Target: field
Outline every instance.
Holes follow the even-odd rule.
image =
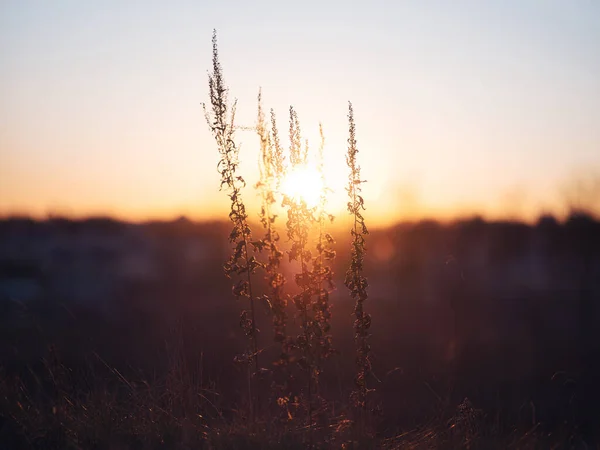
[[[262,303],[257,309],[261,372],[257,382],[261,403],[253,422],[249,420],[247,370],[232,360],[247,347],[238,319],[241,302],[236,301],[220,266],[228,253],[227,224],[179,221],[133,225],[104,219],[35,221],[12,219],[1,222],[2,264],[2,390],[0,443],[6,448],[290,448],[292,442],[304,449],[307,437],[304,398],[279,407],[272,383],[282,381],[273,335],[271,311]],[[453,223],[420,222],[371,231],[364,272],[369,281],[373,369],[368,382],[373,391],[369,405],[369,445],[378,448],[455,448],[469,444],[474,448],[576,448],[597,438],[598,309],[600,253],[600,223],[581,217],[563,224],[547,218],[532,226],[516,223],[487,223],[477,218]],[[350,448],[357,439],[350,396],[355,370],[352,301],[343,285],[344,266],[349,262],[349,238],[337,240],[338,254],[333,267],[337,289],[331,293],[331,332],[336,353],[324,363],[319,382],[319,401],[315,401],[314,447]],[[73,278],[85,280],[85,289],[75,289]],[[10,300],[20,291],[23,301]]]

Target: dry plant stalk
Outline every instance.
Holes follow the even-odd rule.
[[[367,377],[371,371],[370,350],[368,339],[370,335],[369,331],[371,324],[371,316],[364,311],[364,303],[368,298],[367,290],[368,284],[367,280],[363,273],[363,262],[366,249],[365,244],[365,236],[368,232],[362,212],[365,208],[363,198],[361,194],[361,184],[365,182],[360,177],[360,167],[357,162],[357,146],[353,107],[349,101],[349,128],[348,149],[346,161],[350,170],[347,188],[349,199],[347,206],[349,212],[353,217],[353,226],[351,230],[352,241],[351,248],[351,263],[345,277],[345,284],[350,291],[351,296],[355,301],[354,314],[355,318],[354,325],[356,348],[356,354],[357,374],[355,378],[355,389],[351,396],[353,403],[361,411],[366,411],[367,405],[367,395],[369,391],[367,384]]]
[[[334,218],[325,212],[327,192],[324,188],[320,194],[320,201],[318,205],[308,205],[304,197],[294,198],[284,193],[283,206],[287,208],[287,234],[292,246],[288,252],[289,262],[296,261],[300,264],[300,270],[295,276],[295,282],[300,291],[293,298],[293,302],[298,312],[302,333],[295,338],[293,347],[296,352],[298,364],[307,374],[307,387],[306,398],[308,414],[309,439],[312,439],[313,415],[313,401],[317,392],[319,376],[322,370],[323,363],[333,352],[331,342],[329,292],[334,289],[333,280],[333,272],[327,262],[336,256],[331,247],[334,242],[330,234],[325,233],[325,218]],[[291,170],[306,168],[309,150],[308,140],[303,147],[299,120],[296,111],[290,106],[290,130],[289,128]],[[315,226],[319,227],[315,255],[309,250],[311,233]],[[318,169],[324,185],[325,174],[322,162],[324,140],[321,128],[321,145],[319,153],[320,160]]]
[[[240,326],[249,340],[249,348],[243,355],[236,357],[236,361],[248,364],[248,377],[249,399],[253,413],[256,403],[252,387],[252,365],[255,373],[259,371],[258,357],[257,330],[255,320],[255,300],[252,289],[252,275],[261,264],[254,256],[250,256],[249,248],[252,238],[245,206],[242,198],[241,191],[245,184],[244,178],[236,173],[239,163],[239,148],[234,141],[236,101],[230,106],[228,100],[228,90],[224,81],[222,67],[219,60],[216,31],[214,31],[212,41],[213,48],[212,57],[212,71],[209,75],[209,90],[211,106],[211,112],[203,105],[206,119],[217,145],[221,158],[218,164],[218,169],[221,176],[221,184],[220,189],[226,191],[231,201],[229,217],[233,224],[233,228],[228,238],[233,247],[233,253],[229,259],[224,265],[226,276],[239,275],[243,278],[233,286],[232,291],[237,298],[244,297],[249,299],[250,311],[242,310],[240,317]]]
[[[260,214],[260,220],[265,230],[265,236],[260,240],[251,244],[260,251],[264,249],[268,250],[268,260],[264,267],[269,293],[261,296],[269,305],[273,315],[274,340],[281,345],[281,353],[275,365],[285,365],[289,359],[290,343],[286,332],[287,318],[286,314],[287,298],[284,293],[285,278],[279,269],[284,254],[278,247],[279,235],[275,227],[276,215],[273,211],[276,201],[276,194],[285,171],[285,159],[278,135],[275,113],[271,109],[271,134],[267,129],[265,117],[262,106],[262,97],[260,90],[258,96],[258,109],[256,130],[260,140],[259,181],[256,186],[260,193],[262,202]]]
[[[294,347],[300,355],[298,359],[299,365],[309,373],[308,389],[308,396],[311,397],[311,392],[313,375],[312,352],[312,337],[314,322],[311,314],[312,298],[310,264],[313,256],[308,248],[309,240],[309,232],[314,219],[314,208],[310,208],[303,198],[293,198],[284,193],[282,206],[287,207],[288,218],[287,223],[287,234],[292,246],[288,252],[289,262],[296,261],[300,263],[300,272],[295,275],[295,282],[301,291],[293,296],[293,302],[300,316],[302,334],[296,337]],[[297,114],[290,106],[290,161],[292,170],[306,163],[306,154],[302,149],[300,125]]]
[[[316,301],[313,307],[315,320],[319,328],[316,358],[317,367],[321,366],[323,361],[329,357],[333,352],[331,335],[329,334],[331,327],[330,323],[331,315],[329,300],[329,293],[335,289],[333,278],[334,273],[328,263],[335,258],[336,254],[332,247],[335,242],[331,234],[326,232],[326,220],[333,222],[334,216],[327,213],[327,194],[329,190],[326,186],[326,177],[324,165],[324,153],[325,140],[322,125],[319,123],[320,141],[317,169],[321,179],[322,188],[320,195],[317,218],[318,224],[318,240],[316,246],[317,254],[312,263],[312,272],[313,288],[316,295]]]

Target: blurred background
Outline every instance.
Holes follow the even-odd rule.
[[[226,80],[238,102],[238,125],[251,128],[255,123],[257,89],[262,85],[265,107],[275,109],[284,131],[290,103],[297,109],[305,136],[317,145],[319,120],[323,122],[326,139],[325,157],[336,241],[336,290],[332,296],[334,341],[342,356],[333,359],[322,377],[333,398],[343,401],[340,386],[352,383],[352,303],[342,283],[349,256],[349,232],[345,209],[347,100],[354,102],[369,234],[366,266],[373,324],[374,371],[386,428],[414,426],[468,396],[474,404],[505,424],[542,422],[549,429],[566,424],[591,430],[599,423],[600,327],[600,4],[594,1],[416,2],[252,2],[66,1],[4,1],[0,3],[0,364],[4,373],[18,374],[41,365],[51,346],[70,367],[86,366],[92,354],[134,378],[167,371],[175,348],[189,361],[202,362],[205,377],[215,383],[224,397],[235,400],[244,387],[232,358],[244,345],[238,325],[239,308],[221,266],[230,253],[227,196],[219,191],[218,156],[203,115],[201,103],[208,100],[207,73],[211,63],[211,33],[216,27]],[[240,130],[242,171],[249,185],[243,193],[253,220],[257,220],[258,139],[252,132]],[[260,314],[263,340],[270,343],[268,314]]]

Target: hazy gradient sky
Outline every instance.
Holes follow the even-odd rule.
[[[195,217],[215,217],[227,207],[224,194],[218,192],[217,154],[202,115],[201,102],[207,100],[207,70],[210,66],[212,29],[217,27],[225,77],[239,103],[239,125],[254,125],[257,88],[262,85],[266,107],[275,107],[284,130],[288,105],[296,105],[304,129],[314,138],[320,119],[326,129],[328,158],[338,205],[342,205],[347,100],[354,102],[367,200],[372,216],[387,219],[417,214],[460,214],[476,210],[489,214],[530,214],[559,205],[561,184],[577,169],[600,170],[600,2],[594,0],[416,1],[159,1],[3,0],[0,4],[0,214],[20,212],[42,215],[52,212],[77,215],[109,213],[128,218],[167,217],[182,213]],[[241,131],[243,168],[250,182],[256,178],[256,137]]]

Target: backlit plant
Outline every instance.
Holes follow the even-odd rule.
[[[363,198],[361,194],[361,184],[365,182],[361,178],[357,157],[358,152],[356,138],[356,131],[352,104],[350,102],[348,115],[349,125],[348,151],[346,161],[350,171],[347,188],[349,199],[347,207],[353,219],[353,225],[351,231],[352,240],[351,249],[351,263],[345,277],[345,284],[350,291],[352,297],[355,301],[354,314],[355,318],[354,325],[356,348],[356,356],[357,374],[355,380],[355,389],[352,394],[353,403],[362,411],[366,410],[368,389],[367,378],[371,371],[370,348],[368,341],[370,334],[371,316],[364,311],[364,303],[368,298],[367,288],[368,284],[367,280],[363,273],[363,267],[365,252],[365,236],[368,232],[362,212],[365,208]]]
[[[241,191],[245,184],[244,178],[238,174],[239,158],[239,148],[235,141],[235,121],[236,101],[230,106],[228,100],[228,89],[225,84],[218,54],[216,31],[213,35],[213,64],[212,71],[209,75],[209,90],[211,111],[203,104],[206,119],[217,145],[221,158],[218,164],[218,169],[221,176],[221,189],[226,191],[231,202],[229,217],[233,225],[229,240],[233,247],[232,255],[224,265],[226,276],[238,275],[242,278],[233,286],[233,292],[236,297],[243,297],[249,300],[249,310],[243,309],[240,315],[240,326],[249,340],[249,348],[244,354],[237,357],[238,361],[248,364],[249,371],[248,376],[249,398],[252,412],[256,404],[256,399],[252,387],[252,366],[255,374],[259,372],[255,301],[252,286],[252,275],[261,264],[255,257],[250,255],[250,246],[252,235]]]
[[[253,241],[248,216],[241,195],[245,182],[239,174],[239,148],[234,139],[235,103],[230,107],[218,57],[216,35],[213,35],[213,70],[209,77],[209,87],[212,110],[206,116],[221,156],[218,167],[221,175],[221,188],[227,190],[231,203],[230,218],[234,226],[229,238],[233,246],[233,253],[225,266],[226,274],[243,276],[233,287],[235,296],[248,298],[250,309],[241,312],[240,323],[249,340],[249,349],[241,359],[253,366],[254,374],[259,372],[258,355],[262,350],[258,347],[255,302],[259,300],[268,304],[271,313],[274,339],[281,351],[274,362],[285,379],[276,396],[278,408],[285,408],[287,421],[293,419],[290,406],[297,412],[300,405],[306,406],[310,446],[312,440],[320,377],[325,362],[332,354],[330,293],[335,287],[331,262],[335,257],[334,240],[327,227],[334,217],[327,211],[328,192],[324,156],[325,141],[322,126],[319,124],[320,140],[314,168],[309,165],[309,140],[303,140],[298,114],[292,106],[289,110],[289,154],[285,159],[274,111],[270,111],[270,124],[266,120],[259,90],[256,126],[251,128],[259,136],[259,180],[255,186],[260,194],[261,206],[258,216],[264,233],[262,238]],[[354,314],[357,373],[351,401],[362,411],[366,410],[368,388],[366,379],[371,370],[368,339],[371,319],[362,306],[367,299],[367,281],[363,274],[365,236],[368,232],[362,213],[364,206],[361,190],[360,168],[356,159],[357,152],[353,108],[349,104],[349,135],[346,160],[350,173],[346,190],[349,196],[348,209],[353,219],[351,253],[351,262],[345,277],[345,283],[355,301]],[[282,264],[284,255],[276,227],[277,209],[282,207],[286,215],[287,261],[293,269],[294,285],[286,285]],[[261,296],[253,292],[252,276],[259,267],[265,272],[266,290]],[[294,378],[292,367],[298,367],[305,376],[304,388],[289,384]],[[296,311],[295,317],[287,316],[288,299]],[[298,334],[289,332],[292,318],[299,328]],[[252,396],[252,374],[248,373],[252,404],[258,403]],[[265,255],[262,263],[251,254],[256,251]],[[310,181],[300,178],[308,172]]]

